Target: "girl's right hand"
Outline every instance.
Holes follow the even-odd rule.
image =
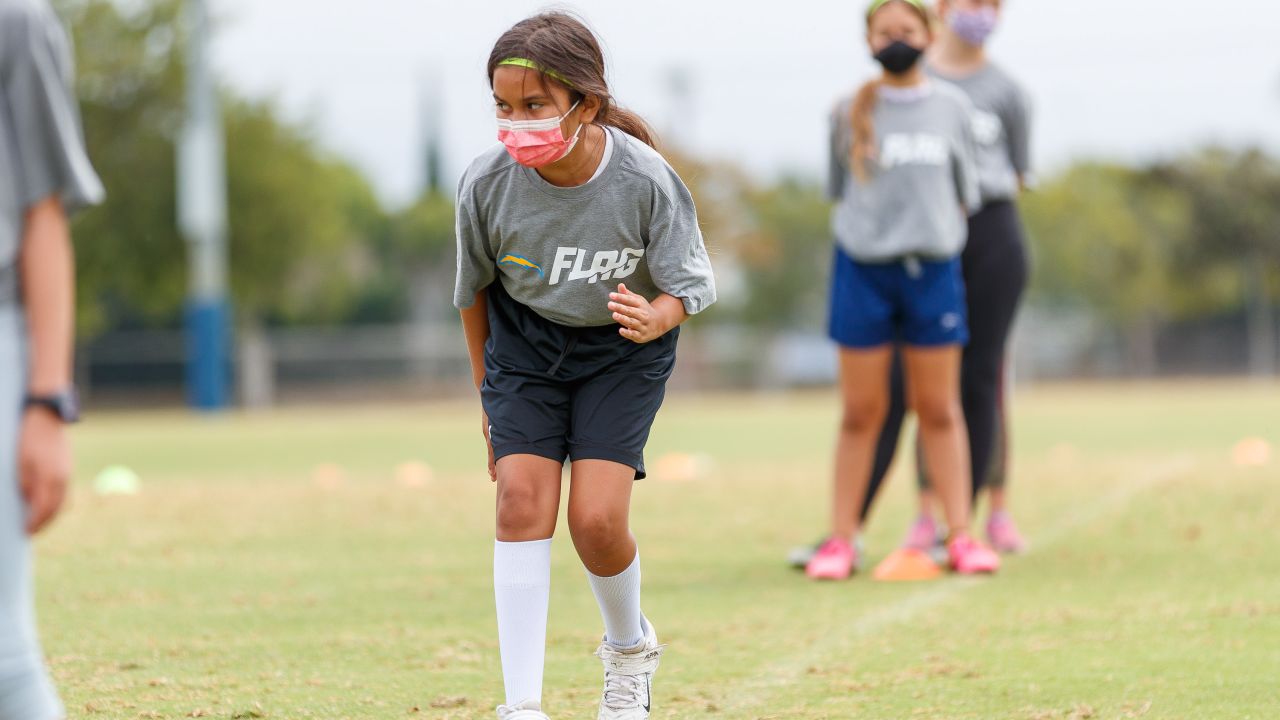
[[[485,439],[488,455],[488,472],[490,476],[491,482],[496,482],[496,465],[494,457],[494,453],[490,436],[490,427],[489,420],[486,413],[482,410],[482,434]]]

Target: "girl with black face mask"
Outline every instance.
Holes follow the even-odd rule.
[[[807,575],[820,580],[843,580],[861,563],[854,541],[859,528],[858,516],[872,472],[875,448],[889,405],[889,372],[896,347],[901,346],[908,379],[910,404],[919,417],[922,445],[947,518],[949,567],[964,574],[992,572],[1000,565],[997,555],[970,536],[970,462],[959,385],[961,351],[968,339],[964,290],[959,257],[967,236],[966,217],[979,203],[971,104],[959,89],[927,77],[920,59],[933,38],[929,14],[922,0],[874,0],[867,9],[868,45],[885,72],[836,109],[833,120],[830,197],[837,201],[832,224],[836,238],[829,331],[839,346],[843,412],[836,451],[831,533],[806,565]]]
[[[1015,80],[988,57],[984,44],[1000,23],[1002,0],[937,0],[936,10],[941,22],[938,41],[931,47],[925,62],[928,74],[959,87],[973,101],[979,183],[984,207],[969,219],[969,236],[962,258],[971,333],[962,361],[962,397],[970,438],[975,498],[980,490],[987,489],[990,509],[986,535],[999,552],[1020,552],[1025,544],[1006,507],[1005,492],[1007,471],[1008,429],[1003,392],[1006,348],[1020,299],[1028,278],[1028,260],[1016,201],[1030,171],[1030,115],[1028,98]],[[905,411],[905,396],[900,365],[895,367],[890,413],[878,447],[876,468],[863,512],[865,517],[894,456]],[[919,463],[920,512],[903,546],[928,550],[938,542],[926,465]]]

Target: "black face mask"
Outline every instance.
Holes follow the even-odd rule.
[[[874,57],[888,73],[898,75],[906,72],[916,65],[923,53],[923,50],[912,46],[902,41],[894,41],[893,43],[874,55]]]

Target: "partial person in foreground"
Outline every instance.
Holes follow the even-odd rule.
[[[545,720],[542,703],[552,539],[557,520],[564,462],[571,461],[567,523],[603,618],[606,633],[596,653],[604,664],[604,688],[597,716],[603,720],[643,720],[653,706],[652,683],[663,648],[649,619],[641,612],[639,554],[628,524],[632,484],[645,476],[643,452],[674,364],[680,324],[715,301],[714,279],[690,192],[655,148],[644,120],[618,107],[606,84],[604,59],[598,41],[582,22],[565,13],[546,13],[519,22],[498,40],[487,62],[501,144],[474,160],[460,182],[457,206],[458,272],[454,301],[461,311],[475,383],[481,395],[490,474],[497,484],[494,584],[505,699],[496,711],[501,720]]]
[[[68,213],[101,200],[104,192],[85,152],[73,87],[73,61],[69,40],[46,0],[0,0],[0,720],[55,720],[66,715],[45,667],[34,618],[31,537],[51,523],[64,501],[72,463],[64,426],[78,416],[72,381],[74,314],[74,260],[68,225]]]
[[[855,538],[889,401],[889,377],[896,344],[901,346],[909,387],[909,404],[919,417],[922,448],[933,474],[948,524],[947,552],[952,569],[964,574],[994,572],[1000,564],[997,555],[970,536],[970,462],[959,388],[961,350],[968,339],[964,290],[959,257],[967,235],[966,216],[979,205],[970,103],[958,89],[928,77],[920,60],[933,39],[928,10],[921,0],[874,0],[866,11],[867,42],[884,72],[839,106],[833,116],[831,195],[837,202],[832,219],[836,238],[829,329],[840,348],[840,385],[843,409],[836,451],[831,534],[807,563],[806,572],[813,579],[846,579],[860,564]]]

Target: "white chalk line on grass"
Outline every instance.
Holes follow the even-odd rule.
[[[819,642],[808,645],[805,652],[784,658],[750,677],[743,678],[725,688],[720,706],[725,711],[753,710],[769,702],[778,691],[789,685],[827,657],[845,654],[846,646],[856,639],[866,637],[889,627],[907,622],[922,612],[941,606],[969,590],[990,582],[979,578],[956,578],[942,584],[935,584],[909,594],[888,606],[876,608],[830,630]],[[1189,458],[1176,458],[1154,467],[1134,480],[1121,484],[1098,500],[1071,511],[1036,536],[1036,541],[1022,557],[1027,557],[1063,541],[1076,531],[1126,506],[1133,498],[1158,485],[1180,476],[1192,466]]]

